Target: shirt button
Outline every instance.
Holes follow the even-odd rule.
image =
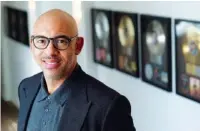
[[[46,109],[45,108],[45,112],[48,112],[50,110]]]
[[[50,97],[48,97],[48,100],[50,100]]]
[[[44,120],[43,125],[46,125],[46,122]]]
[[[51,101],[50,100],[46,103],[51,104]]]

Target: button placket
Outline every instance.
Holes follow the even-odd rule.
[[[43,120],[43,125],[46,126],[46,122],[44,121]]]
[[[45,112],[48,112],[50,110],[47,108],[46,107]]]
[[[47,103],[48,105],[51,104],[51,100],[49,96],[47,98]]]
[[[45,112],[49,112],[49,107],[51,103],[50,97],[48,95],[46,103]]]

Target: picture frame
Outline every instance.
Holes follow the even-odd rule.
[[[113,50],[112,35],[112,28],[111,23],[112,25],[112,20],[111,15],[112,17],[112,11],[101,9],[92,8],[91,11],[92,30],[93,46],[93,58],[94,62],[110,68],[114,68]]]
[[[18,19],[19,17],[18,21],[19,20],[18,24],[19,23],[18,27],[19,29],[18,28],[19,32],[19,41],[24,44],[24,45],[29,46],[29,40],[28,25],[28,16],[26,11],[19,10],[18,13]]]
[[[8,7],[5,7],[7,14],[7,33],[8,37],[9,37],[14,40],[27,46],[29,46],[29,40],[28,23],[28,16],[26,11],[21,10],[10,7],[6,6]]]
[[[7,29],[8,29],[7,33],[8,37],[9,37],[14,40],[19,41],[19,35],[18,31],[19,33],[18,27],[19,23],[18,22],[18,10],[15,9],[10,7],[5,7],[5,8],[7,12]]]
[[[115,53],[114,57],[115,63],[115,68],[119,71],[135,77],[138,78],[139,76],[139,61],[138,56],[139,58],[138,45],[138,14],[130,12],[115,11],[114,10],[112,14],[113,22],[113,41],[115,49]]]
[[[174,28],[175,32],[175,41],[176,47],[175,45],[176,53],[176,94],[177,94],[186,98],[197,102],[200,103],[200,38],[200,21],[189,20],[183,19],[176,19],[174,20],[175,26]]]
[[[172,92],[172,69],[171,48],[171,18],[167,17],[151,15],[146,14],[142,14],[141,16],[140,14],[141,30],[141,48],[142,68],[142,81],[143,81],[149,84],[169,92]]]

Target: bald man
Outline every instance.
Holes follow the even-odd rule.
[[[18,131],[135,131],[131,114],[131,107],[127,98],[94,78],[85,73],[77,62],[77,57],[80,53],[83,46],[84,41],[82,37],[78,36],[77,26],[74,18],[64,11],[57,9],[53,9],[43,14],[36,20],[30,42],[30,46],[33,57],[42,70],[40,73],[22,80],[19,86],[19,93],[20,107],[18,125]]]

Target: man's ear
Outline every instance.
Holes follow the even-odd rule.
[[[33,49],[32,45],[33,47],[32,40],[30,38],[29,45],[30,48],[29,48],[32,53],[32,47]]]
[[[84,43],[84,38],[82,37],[78,37],[76,43],[76,50],[75,54],[78,55],[79,55],[83,47]]]
[[[29,44],[30,48],[29,48],[31,52],[32,54],[35,47],[33,43],[33,41],[34,40],[30,39]]]

